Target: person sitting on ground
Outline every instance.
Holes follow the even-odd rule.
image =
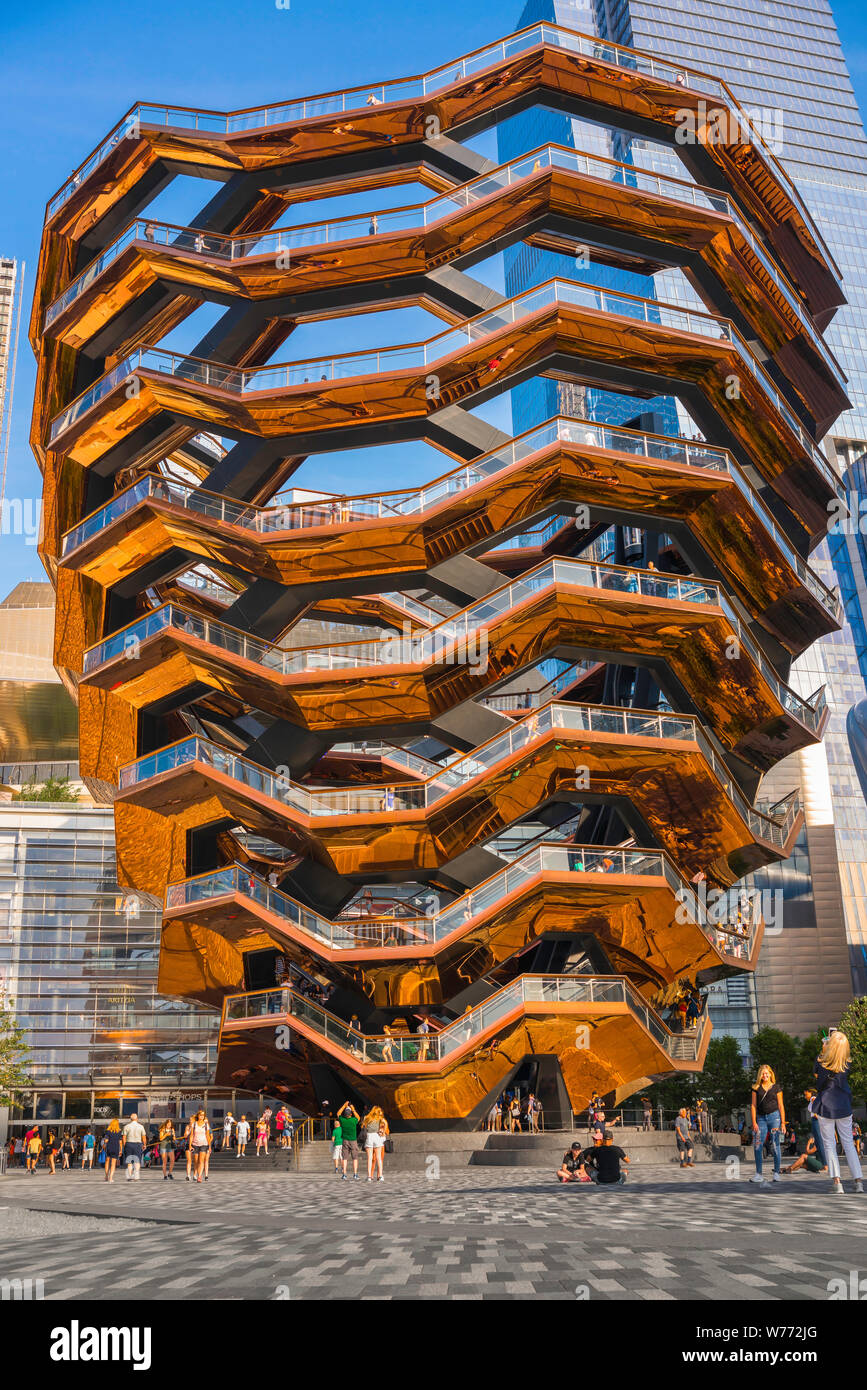
[[[814,1138],[812,1134],[807,1141],[804,1153],[796,1158],[793,1162],[780,1170],[786,1175],[803,1169],[815,1173],[827,1172],[827,1168],[822,1165]]]
[[[580,1145],[575,1141],[564,1155],[559,1169],[556,1175],[559,1182],[563,1183],[572,1182],[589,1182],[590,1178],[586,1171],[584,1159]]]
[[[599,1185],[616,1185],[625,1183],[627,1175],[620,1168],[621,1161],[628,1166],[629,1160],[624,1151],[613,1143],[613,1135],[608,1133],[600,1146],[594,1148],[586,1160],[591,1167],[591,1179]]]

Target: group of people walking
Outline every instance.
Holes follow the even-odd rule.
[[[64,1134],[61,1139],[50,1127],[44,1142],[36,1124],[20,1138],[10,1139],[8,1155],[10,1166],[19,1160],[33,1176],[42,1162],[51,1175],[72,1168],[78,1156],[81,1170],[102,1167],[106,1181],[113,1183],[118,1163],[126,1167],[128,1181],[138,1181],[142,1167],[161,1165],[164,1181],[174,1180],[174,1169],[178,1160],[186,1158],[186,1180],[200,1183],[208,1180],[211,1153],[220,1146],[220,1130],[214,1131],[202,1107],[181,1129],[170,1119],[163,1120],[156,1134],[149,1135],[135,1112],[124,1125],[117,1119],[111,1120],[100,1138],[91,1127],[82,1135]],[[295,1127],[291,1114],[285,1105],[279,1108],[275,1117],[269,1107],[255,1122],[255,1153],[268,1155],[273,1123],[278,1149],[291,1151]],[[254,1124],[246,1114],[236,1120],[230,1110],[222,1124],[222,1148],[235,1147],[237,1159],[245,1158],[253,1132]]]
[[[488,1113],[485,1122],[485,1129],[490,1132],[520,1132],[539,1133],[543,1106],[534,1093],[530,1091],[524,1099],[518,1090],[513,1092],[505,1091],[495,1102]]]

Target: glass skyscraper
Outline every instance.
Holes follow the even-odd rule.
[[[851,409],[839,417],[823,444],[850,491],[857,492],[867,448],[867,361],[862,347],[867,331],[867,141],[828,0],[731,5],[709,0],[528,0],[518,27],[544,20],[648,52],[723,78],[786,167],[841,270],[848,302],[825,330],[826,341],[848,375]],[[866,697],[867,653],[864,613],[867,590],[864,536],[832,533],[810,558],[824,581],[839,586],[845,606],[845,627],[817,644],[792,667],[791,684],[806,696],[825,684],[831,713],[824,744],[779,763],[762,789],[771,799],[801,785],[806,799],[807,823],[793,859],[766,872],[764,882],[783,891],[782,931],[766,937],[756,977],[759,1021],[800,1033],[833,1022],[853,993],[867,993],[867,807],[850,741],[852,713]],[[536,108],[501,126],[499,155],[506,159],[550,140],[683,179],[691,177],[673,148]],[[506,255],[506,290],[511,295],[560,273],[600,285],[698,308],[703,306],[681,272],[665,270],[648,279],[613,267],[570,268],[563,255],[526,246]],[[513,392],[513,424],[517,433],[559,409],[624,423],[637,402],[573,384],[537,379]],[[643,425],[663,433],[692,432],[682,407],[670,399],[641,403],[656,419]],[[714,1021],[742,1036],[746,1020],[742,983],[736,982],[730,1021],[720,1011],[722,988],[715,988]]]

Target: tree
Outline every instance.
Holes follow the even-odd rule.
[[[73,790],[68,779],[64,777],[60,778],[50,777],[47,781],[41,784],[34,782],[26,783],[13,797],[14,801],[63,802],[77,802],[79,798],[79,793]]]
[[[745,1073],[737,1039],[730,1036],[724,1036],[710,1041],[703,1070],[697,1079],[697,1090],[707,1102],[709,1110],[720,1119],[740,1109],[745,1109],[749,1086],[749,1079]]]
[[[0,1106],[10,1105],[13,1101],[15,1093],[31,1085],[26,1070],[26,1063],[29,1057],[29,1050],[26,1044],[24,1031],[16,1021],[12,1008],[12,1002],[0,994]]]
[[[824,1039],[823,1030],[819,1029],[814,1033],[808,1035],[799,1043],[800,1059],[800,1081],[799,1086],[800,1090],[815,1086],[814,1068],[816,1060],[822,1049]]]
[[[675,1112],[684,1106],[692,1107],[696,1097],[696,1093],[693,1076],[688,1073],[667,1078],[654,1084],[641,1094],[646,1094],[651,1101],[655,1111],[660,1105],[666,1113]]]
[[[867,1101],[867,995],[855,999],[848,1005],[841,1018],[839,1026],[849,1039],[852,1057],[852,1063],[849,1081],[854,1096]]]

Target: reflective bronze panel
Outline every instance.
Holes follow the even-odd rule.
[[[760,924],[749,947],[736,933],[702,927],[682,908],[669,881],[662,875],[618,873],[615,869],[566,872],[543,866],[539,871],[477,911],[470,893],[448,905],[446,917],[464,919],[449,933],[434,941],[425,919],[368,924],[361,917],[333,924],[333,936],[345,944],[330,947],[303,925],[304,910],[299,906],[296,921],[270,907],[262,894],[235,891],[178,904],[168,903],[162,948],[176,957],[183,927],[204,927],[242,952],[276,946],[307,971],[318,970],[338,982],[349,980],[379,1007],[439,1005],[492,970],[516,958],[543,935],[585,932],[597,936],[616,971],[653,990],[673,984],[685,974],[712,974],[721,966],[754,969],[762,934]],[[559,851],[547,850],[551,860],[591,858],[578,850]],[[229,990],[239,988],[240,973],[228,983]],[[197,940],[186,948],[197,954],[203,949]]]
[[[363,442],[381,443],[383,427],[411,423],[418,429],[429,414],[445,407],[489,398],[564,355],[584,379],[608,386],[628,376],[651,393],[665,380],[698,394],[726,431],[811,532],[823,535],[829,523],[828,503],[838,494],[831,471],[822,471],[804,437],[798,437],[734,346],[723,338],[699,336],[700,315],[694,333],[656,322],[640,322],[614,310],[587,308],[569,301],[570,282],[564,281],[553,306],[545,306],[454,350],[447,341],[443,358],[432,353],[422,368],[387,368],[371,376],[369,356],[359,354],[361,376],[349,376],[351,358],[343,361],[336,380],[331,358],[298,366],[311,372],[311,381],[274,388],[281,368],[269,366],[262,390],[238,390],[239,376],[206,361],[185,367],[183,376],[141,365],[133,370],[134,389],[126,376],[76,419],[62,426],[58,416],[56,445],[83,467],[94,467],[108,451],[162,412],[196,421],[199,427],[272,439],[316,434],[318,448],[329,449],[350,430]],[[438,383],[439,395],[431,397],[430,376]]]
[[[614,230],[655,258],[650,267],[677,264],[688,256],[686,270],[709,309],[726,314],[735,308],[772,355],[782,352],[780,363],[820,426],[827,428],[849,403],[831,357],[803,330],[809,319],[796,311],[797,291],[784,289],[741,222],[725,211],[725,199],[710,189],[697,194],[694,185],[667,179],[655,192],[650,178],[639,181],[635,169],[556,147],[546,148],[515,163],[522,176],[510,179],[511,166],[469,186],[471,202],[456,188],[454,197],[389,214],[371,215],[368,230],[359,217],[327,226],[326,245],[322,245],[323,225],[313,224],[305,247],[302,227],[292,231],[292,251],[276,256],[267,241],[247,236],[230,239],[141,220],[123,237],[123,247],[100,274],[83,273],[84,288],[63,308],[52,306],[47,333],[79,351],[156,282],[206,298],[230,295],[262,302],[292,296],[294,319],[320,316],[322,294],[340,292],[342,305],[373,309],[419,300],[416,277],[450,263],[470,260],[483,248],[509,244],[532,232],[541,219],[601,237]],[[117,338],[113,345],[117,356],[156,338],[154,316],[143,313],[132,337]],[[199,301],[186,295],[177,312],[189,312]],[[690,264],[702,260],[705,271],[697,277]],[[604,247],[593,254],[605,261]],[[370,291],[382,282],[381,294]]]
[[[797,817],[787,832],[785,844],[776,845],[747,823],[745,806],[727,794],[698,745],[671,738],[652,739],[557,727],[464,788],[449,793],[427,810],[387,810],[311,817],[197,759],[119,792],[115,804],[119,881],[160,895],[168,884],[188,877],[188,830],[225,821],[238,822],[300,854],[308,853],[337,872],[360,880],[425,876],[474,844],[490,838],[552,799],[576,800],[576,773],[582,771],[582,799],[626,801],[633,805],[686,880],[706,869],[726,884],[764,862],[788,855],[801,821]]]
[[[767,768],[791,751],[817,741],[828,712],[814,730],[774,685],[770,666],[760,669],[723,611],[711,603],[692,603],[623,592],[593,584],[588,568],[570,584],[567,573],[532,590],[532,573],[525,581],[531,596],[498,616],[495,609],[484,631],[486,650],[458,651],[456,642],[445,644],[435,660],[415,661],[396,638],[375,644],[349,644],[286,653],[285,664],[310,668],[281,675],[283,654],[257,644],[245,648],[243,635],[207,628],[202,636],[186,632],[183,613],[151,638],[137,638],[127,650],[83,678],[82,687],[97,687],[141,710],[188,688],[203,686],[228,694],[243,703],[313,731],[362,735],[422,729],[444,713],[548,657],[620,659],[657,669],[665,666],[722,742],[761,769]],[[81,763],[86,774],[105,778],[118,770],[101,757],[99,764]],[[359,662],[345,670],[339,659]],[[627,574],[612,568],[604,577]]]
[[[252,1074],[280,1075],[284,1066],[275,1045],[275,1029],[281,1026],[291,1030],[292,1048],[308,1063],[325,1062],[368,1101],[382,1105],[391,1118],[406,1124],[469,1119],[477,1122],[526,1055],[557,1055],[574,1112],[585,1108],[594,1090],[603,1095],[630,1081],[662,1072],[701,1070],[711,1029],[704,1028],[696,1059],[674,1059],[655,1040],[626,1003],[517,1003],[478,1038],[473,1038],[442,1061],[419,1062],[416,1067],[364,1063],[294,1013],[276,1014],[265,1020],[223,1021],[217,1083],[246,1087]]]
[[[311,605],[322,597],[334,608],[336,595],[423,585],[431,569],[457,553],[467,552],[497,561],[486,546],[511,529],[546,513],[553,506],[592,508],[591,518],[625,515],[685,525],[747,609],[794,655],[838,625],[833,597],[820,598],[821,580],[794,567],[794,553],[768,532],[762,504],[749,505],[749,487],[732,458],[717,450],[716,466],[703,467],[700,447],[694,464],[626,451],[625,445],[655,447],[662,456],[670,442],[620,429],[623,450],[579,442],[583,433],[593,439],[598,427],[561,422],[561,436],[524,457],[487,473],[484,459],[453,474],[455,487],[430,485],[431,504],[420,489],[418,509],[400,511],[404,493],[260,510],[199,492],[181,506],[181,490],[155,479],[146,480],[147,495],[73,549],[64,549],[63,564],[107,588],[131,577],[148,562],[173,548],[294,587]],[[399,627],[405,615],[392,610],[381,617]],[[522,556],[531,563],[534,552],[522,546]]]

